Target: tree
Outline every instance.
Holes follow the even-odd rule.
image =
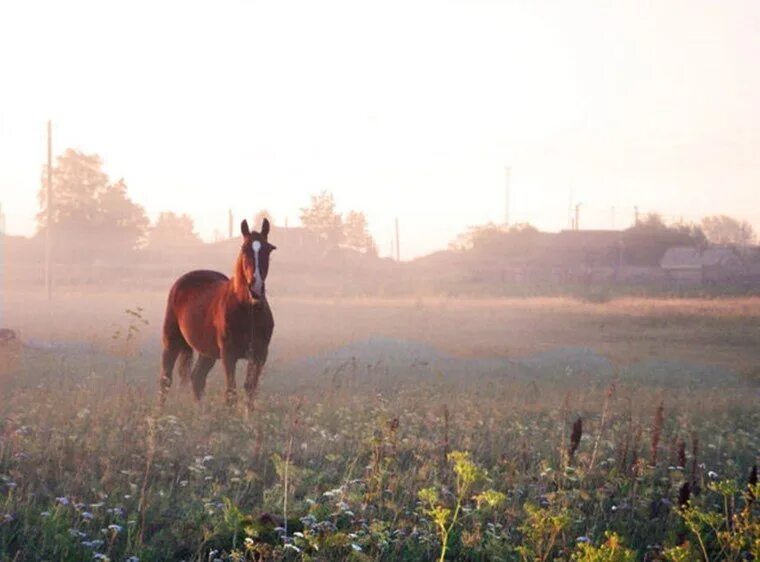
[[[97,154],[87,154],[68,148],[57,160],[57,164],[53,171],[53,197],[52,218],[55,235],[54,241],[60,250],[72,257],[84,259],[100,256],[111,256],[134,249],[143,239],[149,223],[143,208],[132,201],[127,194],[127,187],[123,178],[112,184],[107,174],[102,170],[103,162]],[[37,217],[39,233],[44,232],[47,227],[47,192],[45,183],[46,167],[42,173],[43,179],[39,194],[41,210]]]
[[[53,212],[53,223],[57,231],[77,230],[88,225],[94,225],[98,217],[98,200],[108,187],[109,178],[102,170],[103,160],[96,154],[88,155],[72,149],[67,149],[62,156],[57,157],[57,165],[53,169],[53,178],[52,189],[54,201]],[[40,231],[46,229],[47,213],[47,194],[46,185],[47,165],[43,170],[41,186],[38,197],[42,211],[37,216]]]
[[[343,246],[371,255],[377,255],[377,248],[374,240],[369,232],[367,220],[365,214],[359,211],[351,211],[345,215],[343,222]]]
[[[330,193],[323,190],[320,194],[311,196],[311,203],[309,207],[301,208],[301,213],[300,217],[302,225],[308,230],[312,232],[318,237],[331,245],[338,245],[342,240],[343,233],[342,226],[342,220],[340,214],[336,213],[334,196]]]
[[[153,249],[160,248],[172,248],[193,246],[201,242],[200,238],[194,230],[194,223],[192,218],[186,214],[178,215],[172,212],[161,212],[154,225],[150,230],[148,237],[148,246]]]
[[[100,234],[102,242],[107,242],[121,248],[131,249],[143,242],[149,225],[149,221],[142,206],[134,203],[127,195],[127,187],[123,179],[119,179],[115,184],[109,185],[99,198],[96,227]]]
[[[485,252],[490,251],[498,251],[502,252],[524,247],[527,240],[532,239],[534,234],[538,233],[537,229],[528,223],[520,223],[508,227],[490,222],[486,224],[469,227],[467,231],[459,235],[450,245],[450,249],[458,251],[472,250]]]
[[[724,215],[707,216],[701,220],[701,226],[702,230],[709,241],[715,244],[740,246],[741,247],[749,245],[753,243],[755,239],[755,234],[751,225],[745,221],[740,221],[734,218]]]
[[[630,265],[649,266],[659,265],[660,261],[668,248],[675,246],[692,246],[703,247],[706,241],[704,234],[698,225],[690,224],[680,224],[668,225],[658,213],[650,213],[633,226],[623,232],[622,238],[626,263]]]

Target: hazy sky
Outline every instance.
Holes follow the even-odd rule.
[[[567,227],[570,194],[581,203],[581,227],[609,228],[627,226],[633,218],[633,206],[689,221],[721,211],[750,221],[760,231],[760,1],[502,1],[381,1],[109,2],[0,2],[0,193],[10,233],[33,233],[47,118],[54,119],[56,153],[69,146],[101,155],[112,178],[125,177],[130,193],[154,218],[162,209],[191,213],[205,239],[225,228],[228,207],[239,217],[267,208],[279,223],[297,224],[298,211],[312,194],[326,188],[335,194],[340,210],[365,210],[382,253],[388,252],[394,216],[401,220],[402,258],[442,248],[466,226],[504,219],[504,165],[512,168],[512,219],[554,230]]]

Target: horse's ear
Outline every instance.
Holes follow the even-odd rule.
[[[261,234],[265,240],[266,239],[267,239],[270,229],[270,224],[269,219],[265,217],[262,223]]]
[[[242,235],[246,238],[250,236],[250,232],[247,220],[244,219],[241,223],[241,231]]]

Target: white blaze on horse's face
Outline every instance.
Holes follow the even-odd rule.
[[[255,274],[255,278],[253,288],[255,294],[260,297],[262,296],[263,284],[259,262],[259,254],[261,247],[261,242],[257,240],[252,242],[252,247],[254,254]]]

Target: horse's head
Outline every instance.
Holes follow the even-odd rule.
[[[265,281],[268,273],[270,253],[277,248],[268,242],[268,237],[270,226],[268,219],[264,218],[260,232],[250,231],[247,221],[243,220],[241,224],[241,232],[244,239],[240,255],[243,276],[251,298],[257,300],[265,297]]]

